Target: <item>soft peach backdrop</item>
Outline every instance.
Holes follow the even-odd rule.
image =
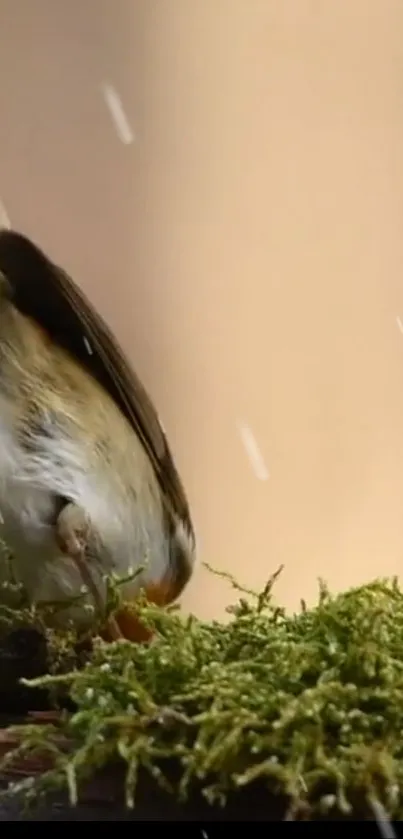
[[[0,197],[13,224],[31,234],[74,275],[112,325],[158,405],[189,492],[200,540],[200,558],[231,572],[250,585],[260,585],[281,562],[286,566],[276,592],[289,607],[314,595],[319,574],[336,589],[383,574],[401,573],[403,558],[403,6],[398,0],[73,0],[1,0],[0,13]],[[228,586],[199,569],[184,601],[205,616],[220,614],[231,595]],[[134,140],[122,143],[103,96],[105,83],[118,91]],[[252,432],[266,467],[249,459],[244,439]]]

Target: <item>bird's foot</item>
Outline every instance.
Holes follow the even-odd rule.
[[[80,557],[85,555],[90,528],[90,523],[88,517],[82,508],[72,502],[63,507],[57,519],[56,526],[56,538],[60,548],[64,553],[72,558]]]
[[[61,551],[72,559],[79,571],[83,583],[92,597],[97,611],[101,616],[104,609],[104,603],[91,575],[86,556],[86,552],[90,528],[90,521],[84,510],[73,502],[69,502],[61,511],[56,522],[56,539]],[[122,634],[115,619],[111,616],[107,621],[107,630],[111,640],[117,640],[121,638]]]

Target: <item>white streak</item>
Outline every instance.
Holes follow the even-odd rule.
[[[400,318],[401,317],[396,317],[396,322],[399,329],[402,334],[403,334],[403,324]]]
[[[265,482],[269,477],[269,473],[266,466],[264,459],[256,440],[250,428],[246,425],[244,423],[238,422],[238,428],[241,438],[255,474],[258,479]]]
[[[6,209],[2,201],[0,201],[0,227],[3,228],[10,229],[11,227],[11,223]]]
[[[397,834],[381,802],[374,800],[370,802],[374,815],[375,820],[377,823],[382,839],[397,839]]]
[[[102,84],[102,90],[105,101],[110,113],[118,135],[122,143],[129,146],[134,140],[134,136],[125,113],[120,96],[112,85],[108,83]]]
[[[83,336],[83,341],[86,349],[89,355],[93,355],[93,351],[90,343],[86,337],[87,336]]]

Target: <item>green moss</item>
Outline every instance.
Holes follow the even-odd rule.
[[[230,620],[225,624],[181,617],[179,613],[140,603],[140,614],[156,633],[149,646],[120,642],[109,645],[96,641],[91,659],[83,669],[34,681],[31,685],[63,685],[75,704],[76,712],[65,715],[59,725],[31,725],[19,729],[19,754],[49,756],[53,766],[38,777],[22,782],[28,797],[50,788],[67,786],[73,805],[79,797],[80,785],[99,768],[118,757],[126,766],[126,802],[134,807],[138,772],[144,771],[182,800],[196,784],[210,800],[224,803],[229,792],[262,781],[270,792],[287,795],[291,812],[317,813],[335,809],[348,814],[359,800],[382,809],[391,817],[403,817],[403,595],[396,581],[378,581],[334,597],[321,584],[318,605],[289,617],[272,599],[273,578],[260,596],[240,590],[242,599],[230,609]],[[14,754],[4,757],[0,772],[15,758]],[[172,759],[179,772],[172,782]],[[21,784],[13,784],[7,794],[14,794]]]

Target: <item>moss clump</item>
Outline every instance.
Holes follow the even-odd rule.
[[[138,772],[146,772],[181,800],[197,785],[209,800],[224,803],[230,792],[259,781],[272,793],[287,796],[290,813],[316,814],[334,810],[349,814],[359,801],[391,817],[403,817],[403,595],[396,581],[378,581],[334,597],[321,584],[318,605],[290,617],[272,601],[272,579],[261,595],[243,591],[226,624],[208,623],[140,603],[140,615],[156,632],[149,646],[120,642],[109,645],[96,641],[91,659],[81,671],[35,680],[34,685],[62,684],[67,689],[77,711],[65,715],[58,724],[32,725],[19,728],[19,756],[51,758],[51,768],[22,782],[28,798],[50,788],[67,786],[72,804],[79,798],[80,785],[101,767],[117,758],[126,765],[126,805],[134,806]],[[7,754],[0,769],[4,773],[17,754]],[[22,788],[12,783],[7,795]]]

